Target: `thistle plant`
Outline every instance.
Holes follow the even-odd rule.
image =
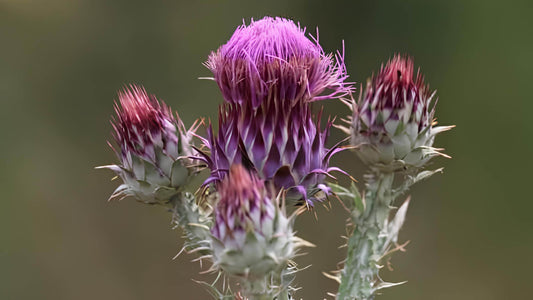
[[[358,100],[353,99],[354,89],[348,78],[343,53],[325,54],[316,37],[306,36],[305,29],[288,19],[266,17],[239,27],[227,42],[209,56],[205,65],[212,73],[223,99],[219,107],[218,128],[208,125],[205,136],[196,131],[204,122],[195,122],[189,129],[169,107],[139,86],[132,85],[119,92],[119,100],[115,105],[116,117],[112,119],[114,148],[119,163],[102,167],[114,171],[123,182],[111,196],[111,200],[131,196],[144,203],[164,206],[172,213],[173,221],[184,233],[184,251],[197,256],[195,260],[211,262],[211,266],[206,272],[218,273],[217,281],[205,284],[215,299],[292,299],[295,289],[292,283],[299,266],[294,262],[300,248],[313,245],[295,236],[294,227],[298,215],[314,209],[316,202],[338,197],[349,210],[347,253],[342,269],[330,276],[339,282],[338,299],[372,300],[380,289],[395,285],[381,280],[379,269],[390,254],[403,247],[399,242],[398,234],[404,222],[409,200],[405,201],[393,215],[395,200],[409,189],[411,185],[443,169],[424,170],[430,160],[438,156],[449,157],[433,146],[435,136],[453,126],[436,126],[435,115],[436,94],[425,83],[419,70],[415,76],[413,60],[397,54],[360,90]],[[332,171],[352,179],[344,170],[331,164],[331,158],[344,149],[352,149],[368,168],[364,181],[364,189],[361,193],[354,182],[346,186],[339,184]],[[330,117],[323,125],[321,100],[345,102],[352,111],[344,125],[332,124],[336,117]],[[343,129],[348,138],[340,141],[327,141],[332,126]],[[198,187],[190,179],[205,170],[206,180]],[[221,277],[227,278],[230,283],[218,283]],[[306,205],[294,208],[297,203]]]
[[[402,283],[390,283],[382,281],[378,274],[385,257],[403,247],[398,244],[398,234],[405,220],[409,199],[404,202],[391,219],[389,217],[395,199],[408,190],[411,185],[442,170],[424,171],[423,167],[432,157],[439,156],[449,157],[432,147],[436,134],[450,129],[454,126],[437,126],[434,117],[436,98],[424,81],[419,71],[413,79],[414,64],[411,58],[396,55],[381,69],[378,75],[369,79],[365,90],[360,92],[360,100],[348,102],[354,114],[347,121],[349,128],[342,127],[350,136],[355,152],[370,169],[365,178],[366,184],[366,192],[361,196],[355,187],[347,188],[334,185],[335,189],[343,196],[348,198],[351,205],[351,221],[354,228],[348,242],[348,252],[344,267],[337,278],[340,283],[338,299],[373,299],[378,290]],[[400,184],[395,186],[395,175]]]

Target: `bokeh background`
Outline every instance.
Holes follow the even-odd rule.
[[[384,291],[380,299],[531,299],[532,295],[533,243],[532,194],[533,142],[532,100],[533,64],[533,6],[531,1],[457,1],[208,1],[0,0],[0,299],[209,299],[207,292],[190,278],[201,280],[200,267],[187,254],[171,260],[181,247],[180,232],[170,228],[170,215],[160,207],[141,205],[132,199],[109,203],[105,201],[118,183],[109,181],[113,174],[93,167],[114,162],[115,157],[106,144],[111,130],[109,120],[117,90],[129,82],[139,83],[178,110],[187,125],[200,116],[216,119],[217,105],[222,100],[215,83],[196,78],[211,75],[202,64],[211,51],[226,41],[243,19],[278,15],[294,19],[314,33],[319,26],[321,45],[329,52],[337,50],[345,40],[347,65],[353,81],[362,82],[395,52],[411,54],[440,98],[437,115],[441,124],[457,124],[457,128],[438,137],[436,145],[444,147],[453,160],[437,159],[432,167],[445,167],[445,172],[411,189],[413,199],[401,239],[410,241],[407,253],[397,253],[392,260],[394,271],[382,273],[386,281],[409,280],[407,284]],[[335,201],[331,210],[317,209],[318,221],[310,214],[300,218],[296,226],[301,236],[320,246],[297,260],[301,266],[313,265],[298,275],[298,284],[303,287],[296,298],[324,299],[327,291],[336,291],[336,284],[320,273],[333,270],[345,251],[338,249],[347,215]],[[341,153],[335,161],[359,177],[364,171],[352,153]],[[326,108],[330,115],[348,114],[341,104],[329,101]],[[340,132],[333,132],[331,142],[342,138]]]

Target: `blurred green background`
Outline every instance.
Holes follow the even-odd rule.
[[[295,19],[313,33],[318,25],[321,44],[328,53],[342,47],[340,41],[345,40],[347,65],[352,81],[362,82],[395,52],[411,54],[440,98],[437,115],[441,124],[457,124],[457,128],[438,137],[435,145],[444,147],[453,160],[436,159],[432,167],[444,166],[446,172],[418,185],[411,192],[413,199],[401,239],[410,241],[407,253],[397,253],[392,260],[394,271],[382,273],[386,281],[409,281],[406,285],[385,290],[379,299],[532,299],[533,235],[531,176],[533,148],[532,98],[533,64],[533,6],[531,1],[508,1],[505,6],[498,1],[371,1],[206,1],[0,0],[0,158],[0,299],[209,299],[207,292],[190,278],[205,279],[190,255],[171,260],[181,247],[180,232],[170,228],[170,215],[161,208],[141,205],[132,199],[111,203],[105,202],[118,183],[109,181],[113,174],[93,167],[114,162],[115,157],[106,144],[111,130],[109,120],[117,90],[127,83],[139,83],[178,110],[187,124],[202,116],[216,118],[217,104],[222,100],[215,83],[196,78],[211,75],[202,65],[210,52],[226,41],[243,19],[277,15]],[[297,259],[301,266],[314,265],[298,275],[298,284],[303,287],[296,298],[324,299],[327,291],[336,291],[336,283],[320,274],[335,269],[344,252],[338,249],[347,215],[334,200],[332,210],[318,209],[318,221],[310,214],[300,218],[297,226],[300,236],[321,246],[308,251],[308,255]],[[361,178],[362,168],[352,153],[341,153],[335,162]],[[329,101],[326,108],[329,114],[347,115],[343,105]],[[331,142],[342,138],[340,132],[333,131]]]

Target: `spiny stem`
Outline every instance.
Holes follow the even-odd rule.
[[[180,226],[183,230],[187,239],[185,246],[186,249],[190,251],[198,249],[198,255],[210,255],[209,237],[210,233],[209,229],[211,220],[208,212],[203,211],[202,208],[197,205],[193,194],[187,193],[180,193],[171,199],[174,222]]]
[[[262,278],[257,278],[253,279],[247,278],[241,278],[240,281],[241,293],[248,300],[292,300],[290,292],[290,284],[294,278],[293,273],[287,275],[288,268],[283,268],[278,270],[274,271]],[[291,277],[288,280],[287,277]]]
[[[349,299],[366,300],[370,300],[374,298],[374,294],[377,289],[377,277],[379,270],[379,261],[386,250],[387,237],[386,232],[390,210],[390,206],[393,200],[392,187],[394,179],[394,173],[378,173],[368,177],[366,197],[366,208],[362,215],[359,213],[357,218],[353,217],[353,221],[356,226],[351,236],[348,241],[348,249],[346,262],[341,274],[341,282],[338,293],[337,298],[341,300]]]

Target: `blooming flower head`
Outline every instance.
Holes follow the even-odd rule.
[[[232,165],[229,174],[218,186],[219,199],[214,209],[215,221],[211,231],[213,236],[213,256],[215,264],[231,275],[249,278],[260,278],[265,276],[275,269],[282,268],[293,254],[294,249],[292,223],[285,215],[270,194],[263,181],[251,174],[241,165]]]
[[[187,130],[180,119],[173,116],[169,107],[159,101],[152,95],[148,95],[142,87],[132,85],[119,93],[119,103],[115,103],[116,119],[112,120],[114,130],[113,137],[119,148],[115,151],[120,161],[119,165],[103,166],[116,172],[124,182],[113,194],[111,198],[133,196],[142,201],[148,203],[166,202],[186,184],[190,175],[196,171],[189,158],[192,154],[191,143],[192,135],[195,129]]]
[[[440,132],[450,129],[450,126],[435,127],[434,115],[436,99],[435,95],[424,82],[423,77],[419,71],[414,77],[414,65],[411,58],[395,55],[386,65],[382,67],[378,75],[368,80],[367,85],[358,102],[353,104],[353,113],[351,125],[351,133],[352,145],[357,147],[356,152],[363,161],[371,166],[391,171],[413,167],[421,167],[432,157],[436,155],[443,155],[437,149],[432,147],[435,135]]]
[[[314,195],[321,190],[327,193],[327,187],[322,183],[330,171],[340,170],[334,167],[329,167],[329,159],[340,150],[337,146],[328,149],[325,145],[331,122],[326,125],[325,129],[320,129],[320,114],[315,122],[312,117],[311,109],[306,103],[300,102],[293,103],[285,102],[266,101],[254,109],[250,102],[239,105],[232,103],[226,103],[220,107],[218,136],[214,135],[212,128],[208,132],[208,139],[204,140],[204,144],[210,149],[210,155],[204,154],[202,159],[211,170],[211,175],[205,183],[222,181],[232,164],[241,164],[256,174],[262,179],[273,183],[277,190],[289,189],[289,196],[293,196],[299,199],[304,198],[311,206],[315,199]]]
[[[325,55],[317,40],[311,41],[305,35],[305,29],[301,28],[292,21],[287,19],[266,17],[258,21],[252,21],[248,27],[244,24],[238,28],[228,42],[210,55],[206,65],[214,74],[214,78],[222,92],[225,100],[230,103],[237,103],[250,102],[257,108],[266,98],[273,98],[279,101],[290,101],[294,100],[313,101],[337,97],[347,93],[351,89],[350,85],[346,85],[343,81],[347,78],[346,69],[341,56]],[[326,90],[330,90],[329,94],[321,95]]]

